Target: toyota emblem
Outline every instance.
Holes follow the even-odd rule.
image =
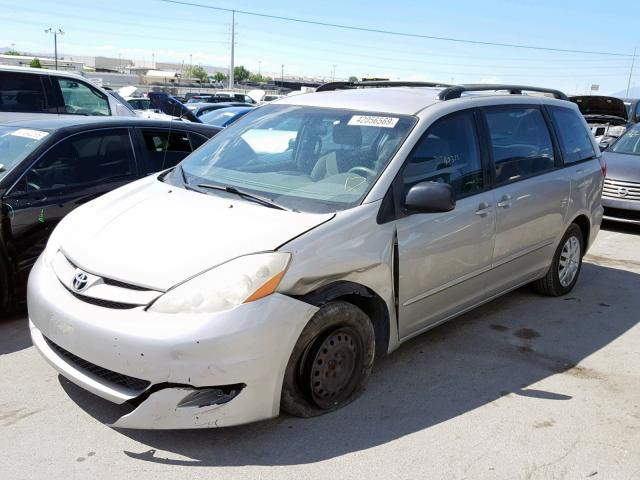
[[[89,282],[89,278],[87,273],[80,271],[76,273],[73,279],[72,286],[75,291],[80,292],[86,288]]]
[[[617,192],[619,197],[623,198],[627,196],[629,192],[627,188],[623,187],[619,187]]]

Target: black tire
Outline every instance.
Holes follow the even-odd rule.
[[[301,417],[313,417],[338,409],[350,403],[364,391],[373,366],[375,355],[375,336],[373,326],[368,316],[358,307],[343,301],[334,301],[322,306],[304,328],[291,354],[284,376],[281,401],[281,408],[290,414]]]
[[[555,297],[564,295],[570,292],[574,287],[579,277],[582,265],[582,260],[584,253],[584,239],[581,229],[575,224],[571,224],[559,244],[555,252],[551,266],[545,277],[532,283],[535,290],[542,294]],[[571,281],[565,284],[561,281],[560,266],[561,259],[563,256],[563,250],[571,238],[577,240],[580,249],[577,260],[577,268]]]

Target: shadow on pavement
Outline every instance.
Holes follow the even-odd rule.
[[[31,346],[32,344],[29,332],[27,314],[24,310],[13,313],[0,313],[0,355],[9,354],[22,350]]]
[[[601,349],[638,323],[640,275],[628,271],[585,263],[580,282],[570,295],[560,298],[545,298],[525,289],[509,294],[408,342],[391,355],[377,362],[369,387],[362,397],[342,410],[321,417],[301,419],[284,416],[257,424],[214,430],[154,431],[120,430],[122,434],[142,444],[138,452],[124,451],[127,456],[152,463],[194,466],[288,465],[315,462],[374,447],[441,423],[507,395],[520,395],[552,402],[572,400],[571,392],[542,390],[528,387],[549,376],[558,374],[589,378],[601,378],[603,374],[576,364],[586,357]],[[117,418],[118,408],[67,382],[62,386],[79,406],[98,419]],[[185,459],[167,459],[165,451]]]

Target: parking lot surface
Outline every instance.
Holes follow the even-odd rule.
[[[392,355],[377,362],[369,387],[361,398],[344,409],[322,417],[305,420],[286,416],[256,424],[217,430],[165,431],[115,430],[105,425],[117,417],[119,408],[76,387],[55,373],[31,346],[25,312],[0,321],[0,477],[8,479],[196,478],[219,479],[270,478],[398,478],[635,479],[640,476],[640,229],[607,226],[586,258],[582,275],[574,291],[564,298],[544,298],[524,287],[408,342]]]

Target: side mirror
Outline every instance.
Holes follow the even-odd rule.
[[[451,185],[437,182],[421,182],[411,187],[406,196],[405,201],[405,207],[408,213],[434,213],[447,212],[453,210],[456,204],[455,193]]]

